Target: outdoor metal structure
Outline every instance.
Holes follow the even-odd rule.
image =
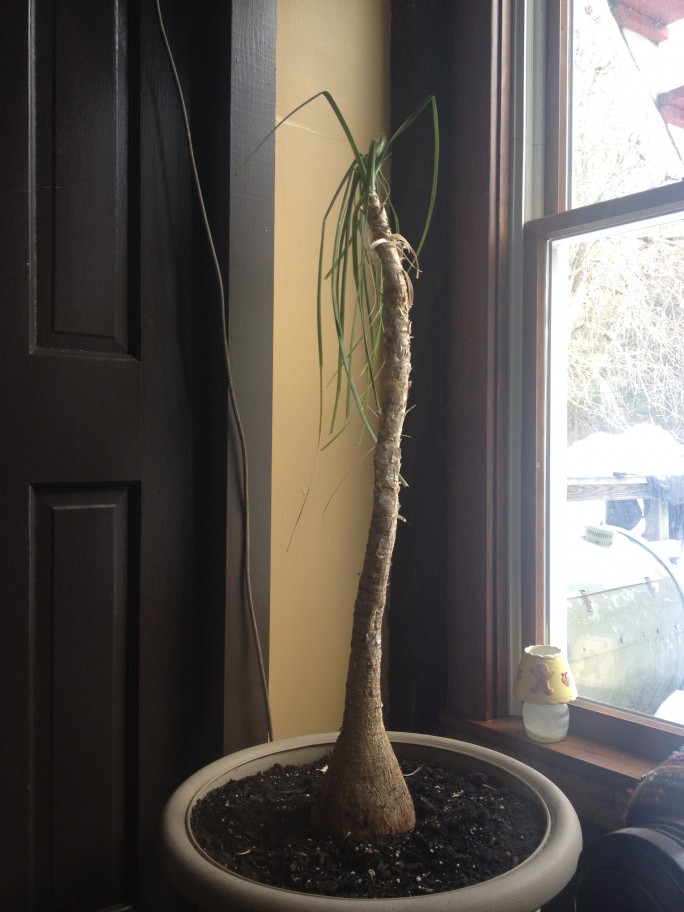
[[[595,530],[591,528],[569,536],[567,554],[568,577],[567,600],[568,657],[581,697],[653,716],[668,696],[681,689],[684,681],[684,595],[676,566],[658,555],[651,543],[617,527],[604,525]]]

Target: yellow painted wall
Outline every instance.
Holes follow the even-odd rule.
[[[275,260],[272,531],[270,665],[270,687],[275,737],[338,729],[340,723],[354,599],[370,514],[371,476],[368,438],[361,435],[358,423],[319,458],[308,500],[298,525],[297,518],[316,463],[318,418],[318,375],[315,319],[317,258],[322,216],[350,161],[349,148],[327,103],[320,98],[276,133]],[[278,119],[319,90],[328,89],[341,108],[360,147],[388,127],[388,0],[277,0],[276,108]],[[327,350],[334,353],[330,322],[327,328]],[[332,359],[325,376],[332,376]],[[297,523],[289,551],[288,541]]]

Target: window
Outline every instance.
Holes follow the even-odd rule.
[[[582,699],[578,716],[594,732],[608,715],[630,744],[637,720],[653,726],[653,716],[684,723],[684,708],[671,706],[684,698],[684,520],[684,315],[684,121],[677,104],[684,98],[683,3],[675,2],[616,3],[563,0],[527,8],[546,11],[546,143],[544,197],[525,229],[525,356],[523,436],[523,604],[532,608],[523,622],[523,640],[550,641],[567,648]]]
[[[663,10],[670,9],[680,20],[660,29],[657,40],[635,31],[636,24],[630,20],[630,27],[620,28],[621,15],[628,7],[621,2],[571,0],[568,7],[570,46],[567,53],[568,87],[568,207],[574,208],[672,183],[684,179],[684,131],[660,99],[684,89],[684,4],[670,0],[631,0],[631,6],[652,7],[652,15],[670,18]]]

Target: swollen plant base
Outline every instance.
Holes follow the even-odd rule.
[[[315,895],[265,885],[233,873],[213,861],[196,843],[189,820],[196,802],[231,779],[237,779],[268,770],[274,765],[299,765],[316,761],[332,748],[336,735],[330,734],[274,742],[234,754],[209,765],[186,781],[171,798],[165,811],[163,827],[163,853],[165,869],[171,882],[203,912],[223,910],[279,912],[318,912],[351,909],[367,912],[398,912],[416,909],[425,912],[448,912],[452,910],[474,912],[532,912],[560,892],[574,874],[581,846],[579,823],[569,802],[556,786],[531,768],[496,752],[462,742],[425,735],[390,734],[397,756],[448,769],[465,775],[481,773],[538,805],[540,814],[546,821],[546,830],[540,844],[525,861],[505,873],[479,884],[422,896],[363,899]]]

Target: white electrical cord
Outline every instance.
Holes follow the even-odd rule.
[[[258,664],[266,718],[268,740],[273,741],[273,732],[268,687],[252,592],[250,565],[250,513],[247,450],[245,436],[234,389],[229,347],[224,284],[205,204],[196,162],[190,124],[182,86],[168,39],[160,6],[160,0],[156,0],[157,19],[178,94],[195,188],[206,236],[210,251],[218,290],[221,320],[224,359],[230,403],[239,439],[242,465],[242,476],[241,481],[243,508],[243,585]]]

